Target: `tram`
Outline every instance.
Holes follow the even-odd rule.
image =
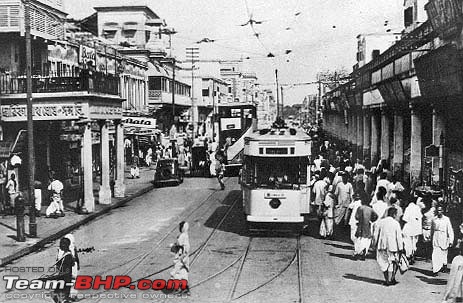
[[[305,214],[309,214],[310,196],[310,176],[309,157],[311,153],[311,138],[301,131],[294,129],[280,128],[257,132],[245,138],[244,159],[241,177],[241,184],[243,199],[243,208],[248,225],[262,223],[303,223]]]

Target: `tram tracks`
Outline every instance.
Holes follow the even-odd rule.
[[[266,287],[276,280],[281,278],[294,264],[296,264],[297,274],[297,289],[298,297],[297,302],[302,303],[304,302],[303,288],[303,277],[301,251],[301,245],[300,241],[301,235],[299,234],[296,238],[296,244],[294,250],[290,250],[286,249],[282,250],[271,250],[272,253],[284,253],[292,252],[290,260],[283,265],[275,274],[250,289],[245,290],[240,293],[238,292],[239,288],[238,286],[242,279],[245,267],[253,267],[252,261],[249,260],[249,256],[252,254],[267,252],[268,254],[268,251],[256,249],[257,250],[252,249],[252,243],[257,237],[249,236],[247,244],[245,248],[241,254],[229,264],[216,272],[211,274],[206,278],[190,286],[191,289],[195,288],[216,278],[224,274],[238,264],[240,264],[234,273],[233,278],[224,302],[231,302],[238,301],[245,298],[249,300],[249,296]]]

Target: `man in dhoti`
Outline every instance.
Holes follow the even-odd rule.
[[[415,254],[417,247],[418,238],[422,233],[422,216],[421,208],[411,201],[406,208],[402,219],[405,223],[403,228],[404,246],[407,258],[409,259],[410,264],[414,264],[415,260]]]
[[[444,301],[442,301],[446,303],[450,303],[457,302],[457,298],[462,298],[463,273],[463,246],[461,242],[459,248],[459,255],[452,260],[450,274],[447,283],[447,287],[444,296]]]
[[[439,271],[448,272],[447,265],[448,248],[453,245],[454,238],[454,234],[452,226],[449,218],[443,214],[443,208],[440,204],[437,208],[437,216],[433,219],[431,227],[431,233],[433,249],[432,256],[432,261],[433,275],[437,276]]]
[[[376,227],[374,236],[377,244],[377,262],[384,275],[386,286],[397,284],[395,277],[398,269],[399,255],[403,250],[403,241],[401,228],[399,223],[394,218],[397,212],[396,208],[392,207],[387,209],[387,217],[378,221]]]
[[[375,222],[378,218],[376,212],[368,205],[370,201],[363,199],[361,201],[361,206],[359,206],[356,212],[351,214],[358,221],[355,235],[357,240],[354,243],[354,259],[360,258],[360,260],[364,260],[367,253],[371,244],[371,239],[372,235],[371,233],[371,229],[372,222]]]
[[[335,192],[335,196],[337,197],[336,214],[335,222],[338,226],[342,221],[344,225],[347,225],[347,211],[348,207],[352,200],[353,194],[353,189],[352,184],[348,182],[348,176],[345,172],[342,175],[342,181],[336,185]]]

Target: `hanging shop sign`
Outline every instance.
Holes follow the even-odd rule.
[[[85,109],[83,104],[33,104],[33,120],[41,121],[50,120],[71,120],[78,119],[85,116]],[[2,105],[0,108],[2,121],[8,122],[12,122],[27,121],[27,110],[26,105]]]
[[[456,198],[462,198],[463,196],[463,170],[454,170],[452,166],[448,171],[449,181],[447,190],[452,200]]]
[[[82,64],[92,61],[93,65],[97,64],[96,63],[96,51],[95,49],[84,45],[80,45],[79,56],[79,63],[83,63]]]
[[[151,118],[137,117],[123,117],[122,122],[126,126],[133,127],[137,127],[151,129],[156,129],[156,119]]]

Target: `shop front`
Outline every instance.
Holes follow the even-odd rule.
[[[111,162],[116,163],[117,161],[110,161],[111,154],[115,154],[114,149],[114,139],[111,140],[110,128],[117,128],[112,132],[117,132],[118,122],[122,119],[121,98],[103,98],[83,97],[78,100],[74,98],[49,100],[43,103],[39,101],[33,104],[34,122],[34,142],[36,179],[46,188],[51,172],[55,172],[55,176],[65,184],[65,198],[72,201],[81,199],[84,203],[80,206],[91,213],[94,209],[93,182],[98,176],[100,183],[99,203],[106,204],[111,202],[110,171],[117,171],[111,168]],[[2,145],[11,147],[4,154],[10,157],[15,154],[26,160],[27,150],[25,135],[27,117],[25,104],[18,103],[24,100],[16,100],[6,99],[0,107],[1,118],[3,131]],[[27,161],[23,161],[22,165],[17,168],[19,189],[27,190],[27,179],[28,165]],[[119,177],[119,185],[123,184],[123,172]],[[96,158],[94,153],[102,156]]]

